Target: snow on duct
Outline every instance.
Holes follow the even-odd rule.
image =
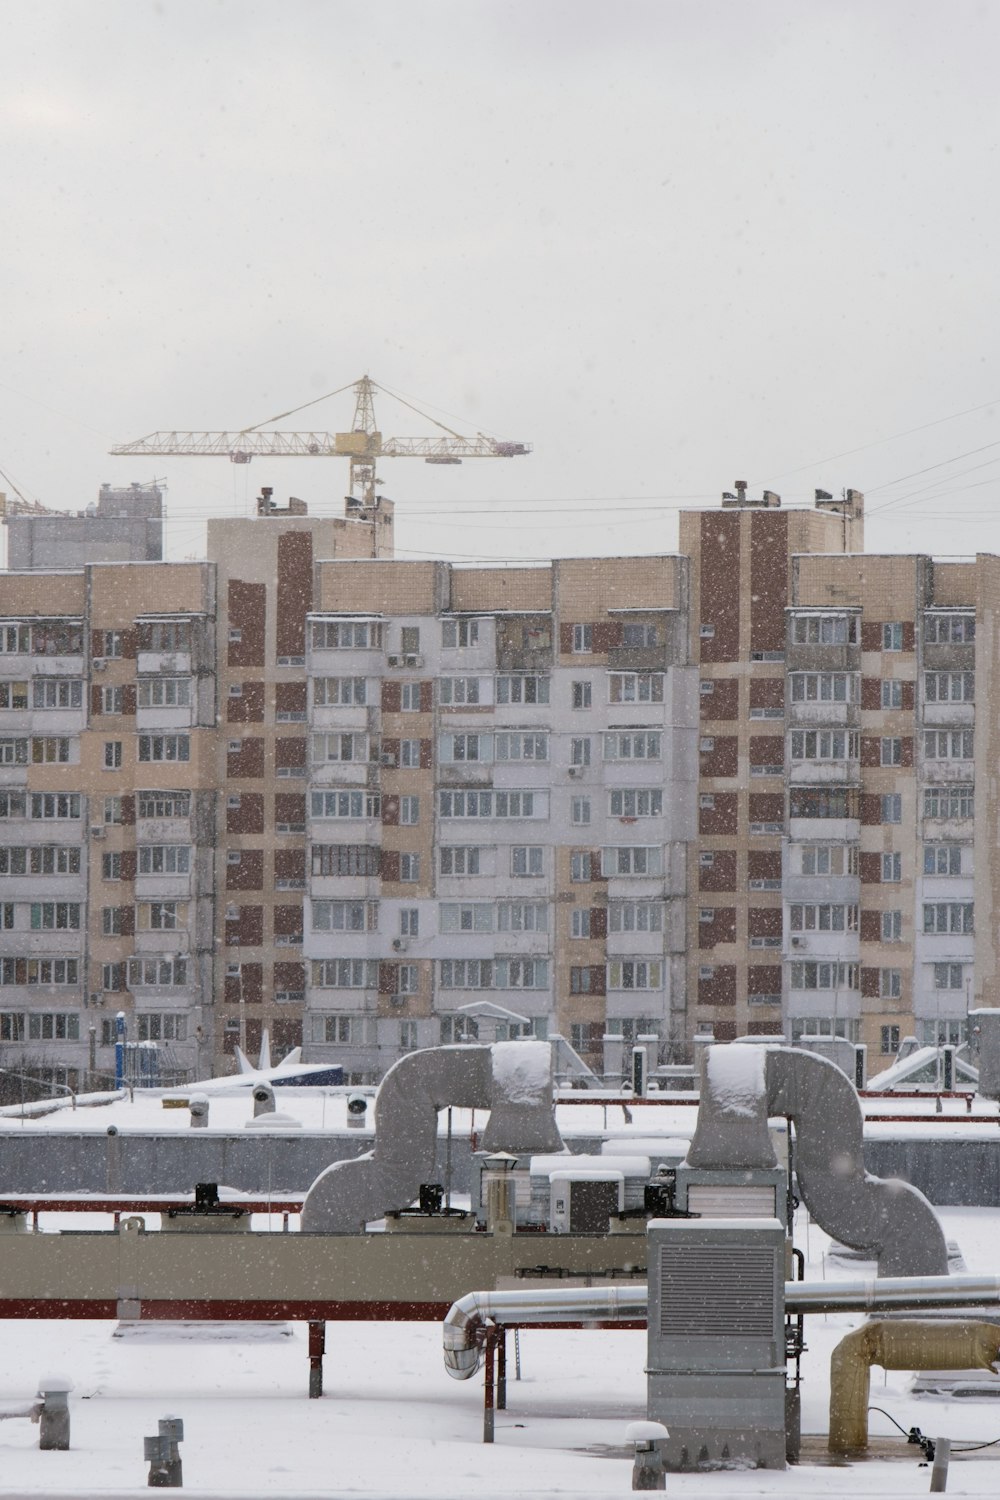
[[[426,1049],[406,1055],[388,1071],[378,1091],[374,1109],[375,1149],[356,1159],[334,1163],[317,1177],[304,1200],[301,1221],[302,1232],[351,1233],[362,1231],[366,1223],[409,1205],[435,1171],[438,1111],[448,1106],[491,1111],[481,1145],[486,1152],[551,1152],[565,1150],[553,1113],[551,1047],[546,1041],[515,1041],[482,1046],[464,1044]]]
[[[698,1120],[686,1163],[691,1167],[722,1170],[776,1166],[776,1159],[767,1128],[768,1116],[790,1117],[795,1127],[794,1166],[802,1199],[820,1227],[842,1243],[877,1255],[879,1277],[947,1275],[947,1245],[937,1216],[925,1196],[905,1181],[876,1178],[865,1171],[863,1161],[863,1115],[854,1087],[840,1069],[827,1059],[803,1050],[781,1047],[737,1048],[722,1045],[705,1048]]]

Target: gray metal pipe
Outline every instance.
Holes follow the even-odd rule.
[[[648,1316],[648,1285],[634,1283],[596,1287],[566,1288],[553,1287],[471,1292],[453,1304],[443,1322],[444,1365],[454,1379],[468,1379],[478,1370],[481,1354],[477,1335],[487,1320],[503,1325],[531,1323],[553,1325],[570,1322],[608,1322],[636,1320]],[[897,1309],[955,1308],[1000,1302],[1000,1277],[966,1275],[934,1277],[861,1278],[840,1282],[785,1282],[784,1292],[786,1312],[807,1314],[836,1311],[882,1312]]]

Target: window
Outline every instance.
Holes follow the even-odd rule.
[[[417,795],[403,795],[400,799],[400,824],[410,826],[419,824],[420,799]]]
[[[821,645],[833,645],[856,644],[858,639],[858,616],[844,614],[796,615],[792,621],[792,639],[794,644]]]
[[[314,621],[312,625],[312,646],[317,649],[376,649],[381,646],[382,628],[381,623],[345,620],[341,621]]]
[[[142,677],[138,679],[137,704],[138,708],[184,707],[190,704],[190,679],[186,677],[156,676],[158,677]]]
[[[416,739],[402,739],[400,743],[400,767],[410,769],[418,769],[420,765],[420,741]]]
[[[634,959],[624,959],[609,962],[607,966],[607,981],[609,990],[658,990],[662,988],[662,963],[658,960]]]
[[[379,795],[358,790],[352,791],[324,791],[311,793],[310,804],[311,816],[315,818],[330,819],[348,819],[377,818],[380,814],[381,801]]]
[[[500,761],[531,761],[536,762],[547,761],[549,757],[549,743],[548,734],[543,732],[497,732],[494,737],[495,745],[495,760]]]
[[[81,816],[81,799],[79,794],[71,793],[32,793],[30,803],[30,816],[33,820],[38,819],[78,820]]]
[[[328,677],[313,679],[313,702],[315,706],[347,706],[364,705],[367,700],[367,683],[365,677]]]
[[[110,962],[102,965],[102,990],[109,992],[121,992],[125,987],[125,965],[117,962]]]
[[[592,625],[588,623],[573,624],[572,651],[578,654],[592,652]]]
[[[28,741],[24,738],[0,738],[0,766],[23,765],[28,764]]]
[[[37,710],[60,709],[79,709],[82,704],[82,680],[77,678],[40,677],[34,679],[32,686],[32,707]]]
[[[463,959],[461,960],[439,960],[439,970],[440,988],[445,989],[484,989],[493,987],[493,965],[491,959]]]
[[[617,901],[609,904],[608,913],[608,926],[610,932],[658,932],[662,930],[663,907],[661,903],[642,901]]]
[[[413,853],[402,853],[400,857],[400,881],[404,883],[417,883],[420,878],[420,855]]]
[[[858,698],[858,675],[851,673],[794,672],[790,674],[790,694],[792,702],[822,702],[841,703],[856,702]]]
[[[925,934],[971,934],[974,930],[974,908],[972,902],[935,902],[923,904],[923,930]]]
[[[885,766],[898,766],[902,764],[902,739],[898,737],[880,737],[880,765]]]
[[[945,787],[926,788],[924,792],[924,817],[936,819],[971,819],[974,815],[974,786],[953,784]]]
[[[954,759],[971,760],[974,755],[974,731],[970,729],[960,730],[925,730],[924,735],[924,755],[927,760],[943,760]]]
[[[138,740],[138,758],[140,762],[188,762],[190,758],[190,737],[184,733],[174,735],[139,735]]]
[[[498,705],[513,704],[549,704],[550,680],[548,676],[520,674],[498,676],[496,680],[496,701]]]
[[[152,652],[170,652],[187,651],[190,647],[190,622],[186,620],[163,620],[148,622],[140,629],[142,649]]]
[[[881,679],[881,709],[894,709],[902,707],[902,681],[897,679]]]
[[[548,928],[548,904],[543,901],[502,901],[498,903],[497,918],[498,931],[519,933],[528,932],[546,932]]]
[[[370,1044],[375,1040],[375,1019],[362,1015],[342,1015],[320,1015],[312,1018],[312,1040],[318,1043],[334,1043],[344,1046],[360,1046]]]
[[[311,904],[312,910],[312,930],[317,931],[342,932],[361,932],[377,930],[378,903],[356,900],[313,900]]]
[[[420,652],[420,629],[416,626],[401,626],[400,639],[401,650],[404,655],[410,655]]]
[[[24,1041],[24,1013],[0,1012],[0,1041]]]
[[[972,703],[975,697],[975,682],[974,673],[970,671],[926,672],[924,676],[924,694],[926,702],[936,702],[940,703],[959,702]]]
[[[311,739],[312,760],[314,764],[335,763],[367,763],[370,758],[370,747],[368,734],[345,731],[317,734],[312,734]]]
[[[102,907],[102,932],[104,936],[117,936],[123,933],[123,914],[125,909],[121,907],[106,907]]]
[[[591,737],[573,737],[571,741],[571,750],[570,761],[573,766],[589,766],[591,762]]]
[[[137,926],[140,930],[161,931],[176,931],[184,926],[187,916],[187,904],[170,901],[140,902],[137,908]]]
[[[376,876],[379,871],[379,849],[374,846],[343,844],[312,844],[311,871],[313,876]]]
[[[592,868],[591,855],[589,851],[571,851],[570,860],[570,878],[573,883],[583,883],[591,881]]]
[[[879,1049],[883,1055],[891,1055],[898,1052],[900,1040],[900,1029],[898,1025],[883,1025],[880,1029],[881,1044]]]
[[[138,816],[142,819],[156,818],[185,819],[190,816],[190,793],[186,791],[141,791],[137,793],[138,807]],[[111,800],[116,800],[120,803],[120,799],[106,799],[106,803]],[[121,821],[120,817],[114,821]]]
[[[487,818],[508,819],[544,819],[547,815],[547,793],[528,791],[457,790],[439,792],[439,812],[442,819]]]
[[[975,617],[970,615],[936,614],[925,614],[924,619],[924,640],[926,644],[972,643],[975,639]]]
[[[639,760],[659,760],[661,755],[661,737],[660,732],[632,731],[606,733],[603,737],[604,761]]]
[[[26,625],[2,625],[0,629],[0,653],[7,654],[27,654],[30,648],[30,627]]]
[[[857,850],[855,846],[818,844],[801,845],[801,874],[810,876],[847,875],[856,875],[858,867]]]
[[[32,764],[45,764],[68,763],[71,758],[71,739],[63,737],[34,737],[31,742],[32,758]]]
[[[899,652],[903,650],[903,626],[901,622],[885,622],[882,626],[882,650],[888,652]]]
[[[79,903],[59,902],[37,902],[30,905],[30,926],[32,930],[79,930],[81,923],[80,915],[81,907]]]
[[[540,846],[511,846],[511,875],[516,876],[535,877],[544,874],[544,849]]]
[[[440,737],[438,752],[441,762],[466,763],[482,762],[486,763],[492,761],[492,736],[488,734],[470,733],[447,733]]]
[[[664,678],[663,673],[610,673],[609,678],[609,700],[612,704],[629,703],[662,703]]]
[[[378,981],[378,961],[369,959],[341,959],[314,960],[311,966],[311,982],[314,987],[344,989],[376,989]]]
[[[28,1032],[29,1040],[79,1040],[79,1015],[75,1012],[28,1012]]]
[[[626,1042],[635,1042],[640,1036],[659,1036],[659,1023],[655,1018],[647,1017],[607,1017],[607,1028],[608,1034],[620,1037]]]
[[[441,641],[442,647],[450,649],[461,648],[466,648],[477,645],[479,641],[479,621],[475,619],[463,619],[457,620],[449,619],[442,622],[442,636]]]
[[[856,990],[858,986],[858,966],[854,964],[806,960],[791,963],[791,985],[792,989],[815,990],[828,990],[839,989]]]
[[[572,681],[571,686],[571,705],[574,710],[582,710],[592,708],[592,684],[588,681]]]
[[[790,734],[792,760],[841,760],[849,758],[856,759],[859,753],[859,737],[856,732],[841,730],[795,730]]]
[[[124,711],[124,686],[106,686],[101,689],[101,712],[106,715],[121,715]]]
[[[117,659],[122,658],[124,654],[124,632],[120,630],[106,630],[104,633],[103,654],[106,658]]]
[[[149,1013],[136,1015],[137,1040],[140,1042],[185,1041],[187,1036],[187,1017],[183,1013]]]
[[[923,851],[923,873],[929,876],[960,876],[962,871],[961,846],[956,844],[940,843],[938,844],[925,844]]]
[[[441,933],[468,933],[491,932],[494,927],[494,909],[491,903],[473,903],[443,903],[439,910],[439,924]]]
[[[570,994],[603,993],[605,988],[604,974],[599,970],[595,973],[591,966],[581,965],[570,966]]]
[[[881,855],[881,882],[886,883],[897,883],[902,880],[901,859],[901,852],[886,852]]]
[[[417,937],[419,933],[419,908],[404,908],[399,910],[399,931],[401,937]]]
[[[446,677],[439,678],[439,701],[442,706],[458,706],[479,704],[481,700],[487,701],[485,695],[481,695],[481,683],[478,677]],[[409,686],[418,690],[419,684],[403,684],[405,700],[405,688]],[[419,701],[413,706],[419,709]],[[403,708],[407,707],[404,700]]]
[[[577,826],[585,826],[591,823],[591,803],[589,797],[581,796],[574,796],[571,800],[571,822]]]
[[[643,649],[655,647],[658,643],[658,629],[657,624],[627,623],[623,625],[622,638],[622,643],[625,649]]]
[[[122,741],[104,741],[104,769],[120,769],[122,765]]]
[[[881,998],[892,999],[899,999],[902,994],[902,971],[895,968],[880,968],[879,973],[879,994]]]
[[[165,987],[181,987],[187,985],[187,961],[181,958],[132,957],[128,964],[128,988],[132,990]]]
[[[571,937],[575,939],[588,939],[591,935],[591,915],[590,908],[574,908],[571,914]]]
[[[0,846],[0,875],[20,875],[45,876],[79,874],[81,866],[81,850],[77,846],[33,845],[28,847],[20,846]]]
[[[143,875],[181,875],[189,873],[191,851],[189,846],[179,845],[142,845],[138,851],[138,872]]]
[[[401,693],[400,706],[402,712],[419,712],[421,708],[421,684],[417,682],[403,682],[401,686]]]
[[[418,1048],[418,1028],[416,1020],[404,1020],[399,1022],[399,1048],[401,1052],[407,1052]]]
[[[935,989],[940,990],[956,991],[961,990],[963,983],[963,966],[959,963],[945,963],[933,964],[933,983]]]
[[[881,941],[886,942],[896,942],[902,939],[902,912],[898,910],[888,910],[881,913]]]
[[[494,961],[494,986],[499,989],[545,989],[548,985],[548,962],[547,958],[531,957],[497,957]]]
[[[0,682],[0,709],[7,710],[26,710],[28,706],[28,681],[5,681]]]
[[[815,904],[794,903],[789,908],[789,925],[792,932],[812,931],[829,932],[856,931],[858,926],[858,906],[823,903]]]
[[[902,820],[901,816],[902,810],[902,796],[898,793],[881,795],[881,824],[900,824]]]
[[[918,1038],[922,1046],[961,1046],[966,1039],[967,1021],[963,1019],[943,1020],[938,1019],[921,1021],[918,1025]]]
[[[622,876],[657,876],[662,874],[662,849],[658,846],[625,845],[602,849],[602,874],[609,877]]]
[[[611,790],[609,800],[610,812],[611,816],[628,819],[657,816],[662,815],[662,790],[655,788],[623,789]]]
[[[481,851],[478,846],[441,846],[440,851],[440,868],[442,876],[475,876],[480,874]]]

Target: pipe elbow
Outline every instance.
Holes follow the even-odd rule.
[[[470,1294],[453,1304],[445,1318],[442,1331],[444,1364],[447,1372],[454,1380],[468,1380],[479,1370],[482,1359],[482,1352],[478,1336],[483,1323],[483,1318],[476,1294]]]

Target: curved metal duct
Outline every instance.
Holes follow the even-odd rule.
[[[451,1106],[491,1111],[483,1139],[485,1151],[540,1152],[565,1149],[553,1115],[550,1047],[547,1042],[521,1041],[482,1046],[465,1044],[427,1049],[406,1055],[388,1071],[378,1091],[374,1107],[375,1149],[356,1159],[334,1163],[316,1178],[303,1202],[302,1232],[356,1233],[369,1221],[410,1204],[436,1168],[438,1110]]]
[[[479,1331],[487,1321],[554,1324],[582,1321],[625,1321],[646,1316],[648,1288],[642,1284],[583,1288],[547,1288],[491,1292],[483,1291],[469,1293],[451,1306],[443,1324],[444,1362],[448,1374],[459,1380],[469,1379],[478,1369],[481,1358]]]
[[[934,1276],[947,1274],[947,1249],[940,1222],[926,1197],[906,1181],[877,1178],[865,1171],[863,1160],[863,1114],[853,1085],[833,1062],[805,1050],[780,1047],[738,1048],[716,1045],[705,1049],[698,1121],[687,1158],[690,1165],[705,1168],[775,1166],[776,1159],[767,1131],[768,1116],[786,1116],[795,1124],[795,1165],[801,1197],[815,1220],[827,1233],[850,1247],[875,1253],[881,1276]]]

